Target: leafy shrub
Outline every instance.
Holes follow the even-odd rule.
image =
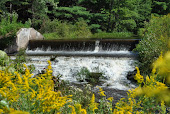
[[[139,87],[134,88],[136,89],[128,90],[128,96],[127,98],[123,98],[119,101],[117,102],[115,107],[114,112],[121,113],[119,112],[126,113],[124,112],[135,113],[149,113],[147,112],[154,113],[161,113],[165,114],[166,112],[165,99],[164,99],[167,94],[168,96],[168,93],[161,95],[164,92],[162,91],[167,91],[168,88],[164,83],[157,81],[157,76],[155,68],[154,70],[153,68],[152,73],[149,77],[148,75],[144,81],[144,77],[140,74],[139,68],[137,66],[137,73],[135,77],[139,85]],[[169,100],[169,97],[168,98]]]
[[[48,40],[53,39],[61,39],[61,36],[60,38],[57,32],[52,32],[54,33],[44,33],[43,36],[46,37],[44,38]]]
[[[15,36],[17,31],[21,28],[23,27],[26,28],[30,27],[30,23],[28,22],[27,22],[24,24],[20,23],[22,22],[17,22],[18,16],[16,13],[11,13],[13,14],[6,14],[6,15],[4,14],[1,19],[0,24],[0,36],[5,37]]]
[[[72,38],[70,39],[79,38],[87,38],[91,36],[91,33],[89,28],[87,24],[84,20],[81,20],[75,23],[74,25],[67,22],[63,22],[58,20],[52,20],[54,21],[47,20],[41,27],[40,31],[43,33],[44,33],[44,37],[47,39],[57,39]]]
[[[100,79],[103,78],[104,78],[101,72],[90,72],[86,67],[82,67],[84,68],[81,68],[80,72],[77,73],[76,79],[81,82],[86,81],[93,85],[97,84],[97,83],[101,82]]]
[[[6,53],[0,50],[0,66],[7,66],[9,63],[9,58]]]
[[[5,70],[5,68],[8,72],[15,73],[13,72],[17,71],[22,74],[25,73],[25,67],[22,65],[27,62],[25,51],[26,50],[21,50],[16,54],[15,59],[16,60],[11,60],[9,56],[3,51],[0,50],[0,70]],[[34,65],[29,65],[28,67],[31,73],[35,70],[35,69]]]
[[[16,32],[21,28],[29,28],[31,24],[29,21],[24,24],[20,22],[17,22],[18,16],[16,13],[8,14],[8,13],[1,16],[0,25],[0,50],[4,50],[6,48],[11,45],[13,45],[14,36],[15,38],[16,36]]]
[[[141,30],[144,31],[145,31],[143,35],[144,35],[143,39],[140,41],[135,50],[136,51],[139,53],[139,65],[142,70],[143,73],[147,73],[151,71],[151,65],[159,56],[161,52],[165,53],[168,49],[168,43],[170,35],[170,14],[160,17],[158,17],[152,16],[152,18],[149,23],[145,23],[145,30]]]
[[[84,20],[79,20],[81,21],[76,22],[73,27],[73,30],[71,30],[74,35],[70,37],[75,38],[89,38],[91,36],[91,32],[90,29],[87,24]]]
[[[104,32],[98,32],[100,33],[96,33],[91,37],[94,38],[128,38],[133,37],[133,33],[129,32],[114,32],[110,33]]]
[[[100,30],[101,25],[97,24],[92,24],[91,23],[90,28],[92,32],[92,33],[96,33],[101,32],[101,28]]]

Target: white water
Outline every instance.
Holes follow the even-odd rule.
[[[105,75],[104,76],[108,78],[105,83],[102,84],[103,87],[109,86],[107,87],[123,90],[127,90],[135,86],[129,82],[131,81],[127,80],[126,76],[129,71],[133,71],[135,68],[134,64],[135,60],[131,58],[121,58],[101,57],[67,57],[61,56],[54,59],[56,60],[52,62],[53,74],[55,76],[61,74],[63,80],[68,80],[69,82],[73,82],[78,83],[76,79],[76,75],[80,70],[81,68],[85,67],[92,72],[101,72]],[[48,66],[47,61],[48,60],[50,59],[50,56],[30,56],[28,57],[32,60],[28,63],[28,65],[32,64],[35,65],[36,70],[35,70],[34,74],[38,74],[38,70],[40,71],[47,67]]]
[[[135,59],[135,54],[128,50],[130,47],[130,45],[121,45],[117,44],[107,43],[101,45],[99,40],[96,40],[94,46],[95,44],[95,48],[93,50],[93,46],[81,47],[74,47],[74,44],[70,44],[71,48],[68,48],[69,45],[64,44],[58,47],[54,48],[55,46],[52,48],[50,44],[46,47],[43,46],[43,45],[33,49],[27,49],[26,52],[29,56],[27,57],[30,58],[30,63],[29,61],[28,65],[32,64],[35,66],[35,70],[34,75],[38,74],[42,70],[48,66],[47,61],[50,60],[51,56],[56,55],[58,55],[54,61],[52,61],[53,74],[54,76],[61,75],[63,80],[67,80],[70,82],[79,83],[81,83],[76,80],[76,76],[78,72],[80,72],[81,68],[85,67],[91,72],[102,72],[103,74],[107,79],[102,85],[102,87],[106,87],[122,90],[127,90],[132,88],[135,87],[126,77],[128,72],[130,71],[134,71],[135,67],[134,65]],[[79,49],[76,48],[81,48]],[[65,56],[70,56],[68,57]],[[79,56],[84,56],[82,57]]]

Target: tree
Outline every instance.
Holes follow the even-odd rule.
[[[65,7],[76,6],[78,1],[79,0],[59,0],[59,2],[58,6],[61,7]]]
[[[109,32],[116,31],[120,32],[125,31],[129,31],[134,32],[136,30],[137,32],[137,28],[141,27],[143,22],[148,19],[150,18],[151,10],[151,1],[149,0],[130,0],[111,0],[110,3],[110,8],[108,9],[103,9],[102,13],[104,13],[106,14],[108,18],[107,25],[107,31]]]
[[[170,1],[168,0],[152,0],[152,13],[153,13],[158,16],[159,15],[165,15],[169,13],[170,13]]]
[[[57,2],[56,2],[53,0],[4,0],[0,1],[0,10],[2,10],[4,12],[11,13],[16,12],[18,15],[18,20],[24,22],[28,20],[29,18],[31,19],[35,18],[33,19],[41,19],[42,17],[46,17],[48,12],[49,13],[50,13],[48,9],[49,6],[56,7],[57,7]]]

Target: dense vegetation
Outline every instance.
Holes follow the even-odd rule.
[[[165,53],[170,49],[168,48],[170,37],[170,14],[169,14],[167,15],[166,15],[159,17],[152,16],[150,22],[146,23],[144,28],[140,30],[139,34],[143,37],[140,42],[137,46],[135,50],[139,53],[139,65],[143,72],[143,73],[147,73],[146,74],[150,72],[152,68],[152,63],[158,58],[161,53]]]
[[[102,32],[131,32],[137,34],[138,29],[144,27],[144,22],[148,22],[150,19],[152,14],[159,16],[169,14],[170,4],[168,0],[161,0],[163,1],[157,0],[33,0],[35,1],[29,0],[4,0],[0,2],[0,21],[3,21],[3,19],[13,18],[12,14],[14,13],[18,15],[17,21],[19,25],[26,22],[32,22],[29,25],[42,33],[49,33],[50,37],[53,37],[55,35],[61,37],[58,30],[52,30],[50,28],[46,23],[51,23],[50,25],[57,26],[61,27],[60,23],[64,24],[64,29],[72,29],[70,25],[77,26],[76,22],[84,22],[82,29],[83,28],[88,29],[86,33],[89,33],[89,30],[93,33],[104,31]],[[72,31],[67,30],[63,33],[71,34],[71,38],[76,36],[75,33],[73,35],[70,33],[78,28],[74,27]],[[1,27],[1,31],[5,28]],[[46,30],[42,29],[46,26]],[[9,26],[9,32],[11,29]],[[1,37],[4,34],[0,34]],[[67,35],[63,37],[68,37]],[[51,31],[48,31],[49,28]],[[6,33],[7,34],[10,32]]]
[[[15,114],[22,113],[26,114],[31,113],[46,113],[50,114],[54,113],[69,114],[69,113],[76,114],[107,114],[129,114],[136,113],[134,114],[157,113],[166,114],[168,110],[167,110],[166,106],[170,105],[170,99],[168,87],[164,83],[170,84],[169,69],[170,69],[169,65],[170,57],[170,52],[166,53],[164,57],[161,55],[157,61],[155,62],[155,66],[152,71],[151,75],[146,77],[146,79],[141,75],[138,66],[137,69],[137,73],[134,78],[138,81],[139,87],[132,89],[127,92],[128,96],[119,100],[116,104],[112,104],[114,98],[112,97],[107,98],[102,88],[98,87],[98,93],[100,97],[96,100],[95,95],[91,90],[91,85],[84,85],[83,89],[70,86],[64,81],[60,80],[60,76],[52,76],[52,70],[51,63],[52,62],[48,61],[49,65],[46,70],[44,74],[40,74],[33,77],[31,73],[32,68],[27,66],[23,64],[24,56],[18,55],[17,58],[17,62],[10,60],[6,54],[1,51],[0,54],[0,63],[1,67],[0,74],[0,113],[8,113]],[[159,81],[160,77],[164,79],[164,82]],[[21,67],[12,67],[19,64]]]
[[[112,102],[113,98],[107,98],[102,88],[99,88],[100,99],[98,99],[96,103],[95,96],[88,85],[83,90],[73,87],[68,86],[66,83],[60,80],[60,76],[52,76],[51,64],[48,60],[49,66],[46,70],[47,73],[31,78],[31,73],[34,69],[34,66],[27,66],[22,63],[26,62],[25,57],[22,51],[16,57],[15,61],[10,60],[8,56],[4,52],[0,51],[0,113],[10,113],[14,112],[19,113],[69,113],[75,114],[76,113],[84,114],[88,113],[106,113],[110,114],[129,113],[163,113],[161,114],[167,113],[166,106],[170,105],[169,89],[170,81],[169,67],[170,59],[169,45],[170,31],[170,4],[169,0],[0,0],[0,49],[2,50],[6,47],[11,44],[11,40],[13,40],[17,31],[23,27],[32,27],[39,31],[44,35],[46,39],[63,38],[61,39],[68,38],[72,39],[77,38],[87,38],[91,37],[96,38],[110,38],[114,37],[119,38],[125,37],[128,38],[135,34],[141,37],[141,41],[134,50],[139,53],[139,63],[137,69],[137,73],[135,78],[140,86],[132,90],[129,90],[127,98],[122,99],[113,105]],[[78,78],[80,81],[91,78],[93,84],[95,78],[91,77],[91,73],[87,71],[88,75],[82,78],[81,76],[82,70]]]

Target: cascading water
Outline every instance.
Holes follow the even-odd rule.
[[[107,86],[111,88],[117,88],[115,89],[125,90],[130,88],[133,87],[129,80],[127,80],[126,76],[129,71],[133,71],[134,69],[134,65],[132,64],[136,61],[130,58],[120,58],[102,57],[68,57],[60,56],[55,59],[55,61],[52,61],[53,75],[56,76],[60,74],[62,75],[62,78],[61,79],[76,83],[77,82],[76,77],[77,73],[82,69],[80,68],[86,67],[91,72],[102,72],[104,77],[108,78],[107,79],[106,82],[103,83],[102,86]],[[48,66],[47,61],[48,59],[49,61],[50,57],[34,56],[31,56],[32,59],[30,63],[28,64],[34,64],[36,68],[36,72],[33,72],[36,74]]]
[[[85,67],[91,72],[102,72],[103,76],[107,78],[108,79],[104,82],[103,82],[101,86],[111,88],[122,90],[126,90],[131,88],[134,87],[126,77],[126,76],[129,71],[133,71],[135,68],[134,64],[136,60],[135,58],[135,54],[131,52],[135,45],[138,41],[137,40],[131,41],[133,40],[128,40],[128,42],[125,42],[125,40],[118,40],[114,41],[108,40],[97,40],[95,41],[92,40],[88,41],[41,41],[44,43],[40,43],[40,41],[30,41],[33,43],[29,43],[28,48],[26,52],[29,55],[30,61],[28,64],[34,64],[36,69],[34,73],[34,74],[38,74],[42,70],[48,66],[47,61],[53,58],[54,60],[52,61],[53,75],[56,76],[60,74],[61,75],[63,80],[68,80],[69,82],[78,83],[76,79],[77,72],[78,73],[81,69],[81,68]]]

